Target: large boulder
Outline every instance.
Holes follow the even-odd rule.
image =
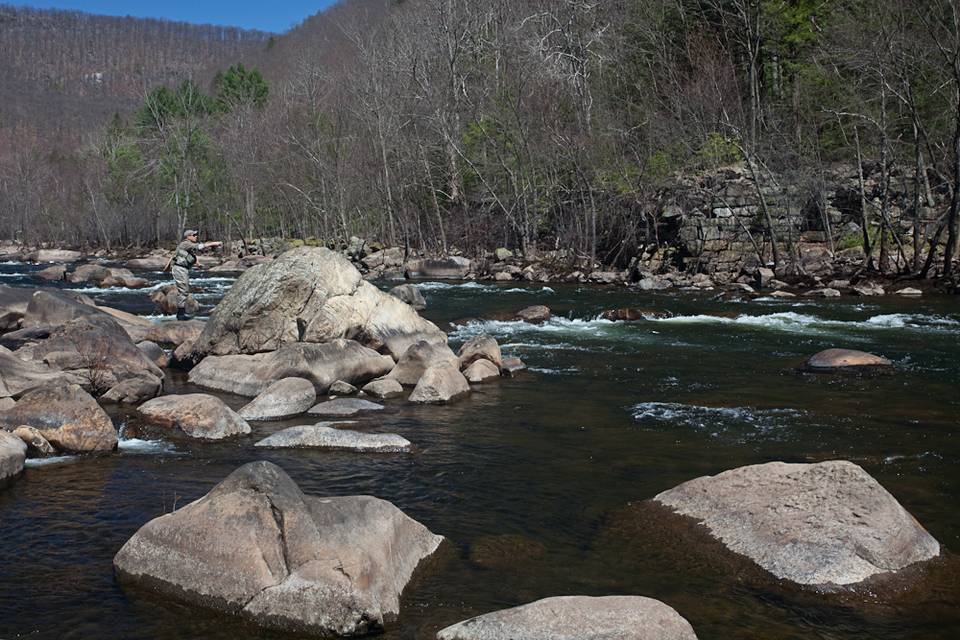
[[[163,395],[141,405],[137,410],[141,417],[150,423],[164,427],[175,428],[194,438],[213,440],[244,434],[248,434],[251,430],[247,422],[218,398],[204,394]]]
[[[458,353],[460,369],[465,369],[478,360],[484,359],[494,364],[499,369],[502,365],[502,357],[501,350],[495,339],[487,335],[483,334],[471,338],[462,345]]]
[[[384,399],[402,395],[404,391],[402,385],[398,381],[388,378],[384,378],[369,382],[362,389],[366,395],[379,399]]]
[[[405,277],[423,279],[427,278],[440,279],[464,279],[473,268],[473,264],[469,259],[458,256],[453,256],[448,258],[436,259],[421,259],[408,262],[405,268]]]
[[[138,404],[162,394],[163,384],[161,379],[149,373],[142,373],[137,375],[132,375],[121,378],[101,396],[101,401],[124,404]]]
[[[24,361],[9,350],[4,347],[0,346],[0,398],[17,396],[29,390],[48,385],[65,382],[66,378],[62,373],[41,362]]]
[[[0,284],[0,332],[10,331],[18,328],[25,315],[33,294],[32,290]]]
[[[263,626],[327,636],[350,636],[377,632],[399,614],[400,596],[418,565],[432,554],[443,540],[388,502],[368,496],[322,498],[305,495],[282,469],[268,462],[253,462],[239,468],[202,498],[147,523],[118,551],[113,564],[121,580],[136,583],[186,602],[246,617]]]
[[[315,425],[307,425],[291,427],[278,432],[256,443],[256,447],[277,448],[318,448],[378,453],[399,452],[409,451],[411,446],[409,441],[397,434],[367,433],[335,428],[329,423],[319,423]]]
[[[37,271],[33,273],[34,277],[53,282],[58,281],[62,281],[65,279],[67,270],[65,265],[53,265]]]
[[[416,385],[427,369],[433,366],[446,363],[459,366],[459,359],[446,344],[437,344],[421,341],[410,346],[402,355],[396,365],[387,377],[405,385]]]
[[[437,635],[437,640],[696,640],[696,636],[690,624],[671,607],[657,600],[639,596],[608,596],[604,597],[563,596],[548,598],[524,605],[479,616],[443,629]]]
[[[32,293],[24,314],[21,324],[24,328],[43,326],[57,327],[77,318],[106,315],[91,304],[86,304],[78,298],[65,293],[49,290],[37,290]]]
[[[479,383],[491,379],[500,377],[501,371],[499,367],[488,360],[484,359],[479,359],[470,364],[462,373],[469,383]]]
[[[940,545],[886,490],[860,467],[847,461],[831,461],[814,464],[791,464],[775,462],[738,468],[717,475],[697,478],[656,496],[654,500],[702,523],[711,535],[733,552],[747,557],[777,577],[804,585],[853,585],[876,575],[892,572],[939,555]]]
[[[229,392],[249,397],[257,396],[276,380],[289,377],[300,377],[311,381],[318,393],[325,393],[336,380],[343,380],[352,384],[365,382],[382,376],[391,371],[394,365],[392,358],[382,355],[351,340],[335,340],[326,344],[297,343],[285,345],[274,352],[252,355],[209,356],[190,371],[189,381],[203,387]]]
[[[78,385],[61,384],[33,390],[23,395],[13,408],[0,413],[0,428],[11,431],[21,426],[35,427],[46,440],[59,450],[78,453],[115,450],[117,446],[117,433],[109,417],[93,398]]]
[[[409,398],[412,403],[446,403],[470,392],[470,388],[467,380],[455,364],[445,363],[432,366],[425,371]]]
[[[20,437],[8,431],[0,430],[0,486],[10,479],[14,478],[22,472],[27,451],[27,446]]]
[[[301,247],[285,253],[272,262],[255,266],[244,273],[214,310],[201,335],[191,347],[195,359],[207,355],[251,354],[276,350],[287,343],[323,343],[342,338],[353,338],[365,345],[399,357],[409,345],[419,340],[445,344],[447,336],[432,323],[422,318],[408,305],[363,280],[359,272],[343,255],[324,248]]]
[[[819,370],[868,368],[883,368],[892,367],[892,362],[886,358],[861,351],[835,348],[822,351],[810,357],[806,362],[806,367],[810,369]]]
[[[426,309],[427,303],[419,288],[411,284],[404,284],[393,287],[388,293],[406,303],[418,311]]]
[[[27,255],[27,260],[31,262],[40,263],[52,262],[63,263],[71,263],[79,261],[84,255],[80,251],[51,249],[39,249],[32,252]]]
[[[313,382],[304,378],[288,377],[279,380],[269,386],[252,401],[239,410],[239,415],[246,420],[278,420],[300,415],[312,407],[316,401],[316,392]]]

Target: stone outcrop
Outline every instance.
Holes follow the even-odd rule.
[[[204,394],[184,394],[158,397],[143,404],[137,409],[139,415],[152,424],[164,427],[178,429],[192,438],[215,440],[238,435],[248,434],[251,430],[247,422],[218,398]]]
[[[0,488],[6,482],[16,477],[23,471],[24,463],[26,458],[27,446],[20,437],[7,431],[0,430]]]
[[[405,274],[408,278],[419,279],[463,279],[469,274],[473,267],[472,262],[468,259],[457,255],[445,258],[435,259],[421,259],[408,262],[405,268]]]
[[[35,427],[46,440],[60,451],[79,453],[111,451],[117,448],[117,433],[110,418],[91,396],[77,385],[60,384],[33,390],[23,395],[12,409],[0,413],[0,427],[9,431],[22,426]]]
[[[405,385],[416,385],[427,369],[432,366],[446,363],[459,366],[459,359],[446,344],[435,344],[422,341],[410,346],[402,355],[396,365],[387,377]]]
[[[434,553],[442,540],[390,503],[370,496],[323,498],[308,496],[278,467],[268,462],[254,462],[239,468],[201,499],[147,523],[124,545],[113,560],[121,581],[138,583],[187,603],[214,608],[247,618],[263,626],[319,635],[350,636],[378,632],[399,613],[401,594],[419,564]]]
[[[812,356],[806,361],[805,366],[810,369],[817,370],[868,368],[885,368],[892,367],[892,362],[884,357],[860,351],[844,349],[827,349]]]
[[[316,401],[316,391],[312,382],[304,378],[288,377],[279,380],[270,385],[252,401],[239,410],[239,416],[246,420],[278,420],[300,415],[312,407]]]
[[[336,380],[343,380],[352,384],[363,383],[386,374],[392,370],[394,365],[392,358],[382,355],[351,340],[340,339],[324,344],[312,344],[300,343],[288,344],[273,352],[251,355],[209,356],[192,369],[189,376],[190,382],[206,388],[224,391],[250,397],[257,396],[276,380],[289,377],[304,378],[312,382],[318,394],[325,393]]]
[[[368,433],[335,428],[329,423],[320,423],[315,425],[308,425],[291,427],[275,433],[255,444],[256,447],[279,448],[317,448],[379,453],[400,452],[410,451],[410,441],[396,434]]]
[[[422,318],[408,305],[363,280],[359,272],[343,255],[324,248],[301,247],[285,253],[272,262],[255,266],[243,274],[212,313],[202,333],[192,346],[193,356],[247,354],[272,351],[292,342],[324,343],[343,338],[352,338],[367,346],[399,357],[409,345],[420,340],[446,344],[446,335],[433,324]]]
[[[380,411],[384,409],[383,405],[357,398],[336,398],[319,404],[309,409],[308,413],[311,415],[334,417],[346,417],[353,416],[361,412]]]
[[[912,564],[936,557],[940,552],[939,544],[888,492],[859,466],[845,461],[832,461],[814,464],[790,464],[775,462],[738,468],[717,475],[697,478],[656,496],[654,500],[702,523],[716,539],[732,551],[748,558],[776,577],[804,585],[853,585],[874,576],[898,571]]]
[[[443,629],[436,635],[438,640],[696,640],[695,632],[689,623],[672,608],[657,600],[639,596],[609,596],[603,597],[562,596],[548,598],[524,605],[479,616]]]
[[[422,404],[427,403],[433,404],[449,402],[470,392],[469,384],[457,365],[448,363],[443,363],[429,367],[418,382],[414,390],[409,397],[409,401]]]

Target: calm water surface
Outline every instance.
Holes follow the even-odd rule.
[[[283,467],[306,492],[318,495],[372,494],[389,500],[451,542],[437,562],[407,589],[400,618],[383,637],[427,640],[441,627],[473,615],[559,594],[638,594],[665,600],[691,622],[701,639],[944,639],[960,637],[960,586],[953,571],[941,570],[924,593],[900,602],[845,604],[752,582],[735,572],[721,571],[683,546],[655,519],[638,523],[629,507],[690,478],[770,460],[813,461],[842,458],[857,462],[894,494],[945,547],[949,567],[960,541],[957,498],[960,487],[960,302],[954,296],[907,300],[852,298],[826,301],[716,301],[711,294],[660,295],[573,285],[513,285],[425,283],[429,318],[451,331],[452,343],[486,331],[530,365],[530,371],[477,388],[469,398],[448,407],[414,407],[391,401],[382,415],[364,419],[354,428],[399,433],[416,445],[411,455],[367,455],[310,451],[258,451],[252,443],[281,427],[310,420],[255,424],[252,437],[215,444],[160,439],[121,410],[113,415],[126,438],[115,456],[68,459],[29,468],[0,498],[0,638],[283,638],[225,617],[121,589],[112,575],[111,560],[118,549],[146,521],[200,496],[244,462],[265,458]],[[808,355],[831,346],[879,352],[896,362],[896,374],[871,377],[796,374],[794,367]],[[145,292],[73,286],[101,302],[146,315],[153,313]],[[674,319],[617,324],[595,319],[602,309],[629,306],[672,311]],[[542,326],[480,320],[536,303],[549,305],[559,317]],[[201,300],[209,309],[230,285],[230,277],[197,277]],[[30,265],[2,264],[0,283],[36,287]],[[168,393],[190,389],[183,375],[172,373],[166,383]],[[233,408],[243,406],[245,398],[222,396]]]

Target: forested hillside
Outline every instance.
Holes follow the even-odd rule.
[[[286,236],[338,244],[356,235],[436,253],[479,253],[502,245],[525,252],[562,249],[572,256],[620,265],[673,239],[666,235],[670,219],[691,214],[728,219],[744,232],[740,245],[782,269],[798,265],[804,234],[815,234],[832,249],[862,247],[868,267],[898,272],[949,272],[956,248],[960,154],[960,18],[949,0],[842,0],[827,3],[809,0],[346,0],[265,46],[245,48],[242,32],[199,40],[191,61],[212,63],[208,75],[195,74],[151,52],[137,69],[155,69],[142,80],[163,87],[127,110],[128,87],[114,90],[120,117],[92,128],[85,144],[42,158],[31,148],[19,148],[0,168],[0,215],[4,230],[28,242],[53,241],[119,246],[170,243],[182,225],[198,225],[212,236]],[[52,46],[14,80],[21,87],[53,86],[42,72],[63,50]],[[87,87],[103,64],[71,68],[73,87]],[[235,59],[216,64],[213,43],[230,40]],[[48,186],[65,163],[76,167],[75,179]],[[727,178],[742,182],[733,203],[723,204]],[[707,201],[706,210],[691,210],[690,200]],[[109,29],[89,38],[109,42]]]

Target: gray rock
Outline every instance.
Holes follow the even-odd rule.
[[[169,354],[155,342],[147,340],[137,342],[136,346],[147,358],[159,367],[166,367],[169,363]]]
[[[871,283],[864,283],[852,287],[852,291],[858,295],[863,296],[880,296],[885,295],[885,291],[883,287],[879,285]]]
[[[68,380],[65,375],[41,362],[25,361],[3,346],[0,346],[0,398],[17,396],[29,390],[52,384],[64,383]]]
[[[22,319],[21,326],[27,328],[38,326],[48,326],[57,327],[81,317],[100,316],[106,315],[91,304],[86,304],[79,299],[58,291],[42,290],[36,290],[31,296]]]
[[[441,630],[437,635],[437,640],[697,640],[692,626],[672,608],[657,600],[639,596],[608,596],[604,597],[562,596],[548,598],[524,605],[479,616]]]
[[[50,249],[40,249],[28,254],[27,261],[38,263],[50,262],[67,263],[72,263],[81,259],[83,255],[81,251]]]
[[[503,363],[502,370],[511,376],[514,373],[527,369],[525,364],[519,357],[508,357],[503,359]]]
[[[637,286],[642,290],[647,291],[653,291],[669,289],[673,286],[670,281],[657,276],[643,278],[637,282]]]
[[[7,431],[0,430],[0,485],[5,482],[19,475],[23,470],[25,460],[27,451],[27,445],[16,435]]]
[[[339,398],[321,403],[309,409],[308,413],[311,415],[341,417],[352,416],[362,412],[375,411],[383,410],[385,406],[358,398]]]
[[[470,388],[466,379],[460,371],[458,365],[449,363],[443,363],[432,366],[425,371],[409,398],[409,402],[420,403],[447,403],[470,392]]]
[[[154,304],[158,312],[165,315],[173,315],[177,313],[177,293],[175,285],[168,285],[152,292],[149,297]],[[188,314],[193,315],[198,313],[200,306],[196,299],[191,295],[189,295],[186,304],[186,310]]]
[[[905,296],[911,297],[922,296],[923,292],[919,289],[910,287],[906,287],[895,292],[896,295]]]
[[[189,382],[206,388],[225,391],[249,397],[255,397],[275,381],[287,377],[300,377],[311,381],[318,393],[325,393],[335,381],[342,380],[352,384],[363,383],[382,376],[393,370],[394,362],[390,356],[382,355],[354,341],[341,339],[325,344],[310,344],[300,343],[285,345],[276,351],[252,355],[208,356],[190,371]]]
[[[487,335],[483,334],[471,338],[461,346],[458,352],[460,369],[465,369],[478,360],[484,359],[492,363],[499,369],[502,365],[502,357],[501,350],[495,339]]]
[[[416,385],[425,372],[429,367],[445,363],[458,365],[459,361],[457,357],[446,344],[432,344],[424,341],[411,345],[399,360],[387,377],[396,381],[403,385]]]
[[[139,415],[147,421],[158,426],[178,429],[190,437],[213,440],[226,438],[234,435],[249,434],[251,430],[247,422],[218,398],[204,394],[164,395],[142,404],[137,410]]]
[[[279,420],[299,415],[307,411],[316,401],[316,392],[312,382],[303,378],[290,377],[281,379],[269,386],[252,401],[240,409],[238,413],[244,420]]]
[[[403,284],[392,288],[389,292],[389,294],[399,299],[419,311],[427,308],[427,302],[419,288],[411,284]]]
[[[857,465],[846,461],[832,461],[814,464],[789,464],[778,462],[743,467],[712,476],[697,478],[656,496],[654,500],[703,523],[712,535],[732,551],[747,557],[777,577],[804,585],[852,585],[878,574],[897,571],[909,565],[935,557],[940,553],[939,544],[885,489]]]
[[[390,503],[370,496],[320,498],[304,495],[282,469],[268,462],[253,462],[240,468],[200,499],[147,523],[123,546],[114,559],[114,566],[121,581],[140,584],[188,603],[210,607],[248,618],[263,626],[319,635],[343,636],[375,633],[399,613],[400,596],[417,566],[437,549],[442,540]]]
[[[58,384],[36,389],[23,395],[12,409],[0,413],[0,428],[12,430],[22,426],[35,427],[44,438],[59,450],[79,453],[114,450],[117,446],[117,433],[110,418],[91,396],[77,385]]]
[[[480,359],[475,361],[464,370],[463,374],[469,383],[479,383],[494,378],[500,378],[500,368],[488,360],[484,359]]]
[[[806,366],[815,369],[841,369],[861,367],[891,367],[893,362],[883,357],[861,351],[845,349],[828,349],[811,356],[806,362]]]
[[[362,452],[408,452],[412,444],[404,438],[396,434],[364,433],[350,430],[333,428],[330,423],[320,423],[315,425],[294,426],[275,433],[259,442],[254,446],[273,448],[321,448],[347,450]]]
[[[17,329],[25,315],[33,294],[32,290],[0,284],[0,332],[8,331]]]
[[[338,339],[350,337],[373,349],[381,349],[398,358],[410,344],[419,340],[446,343],[446,335],[434,324],[420,317],[411,307],[362,280],[360,273],[343,255],[324,248],[301,247],[287,252],[271,262],[255,266],[244,272],[212,313],[201,334],[191,347],[194,359],[209,355],[252,354],[276,350],[284,345],[296,343],[325,343]]]
[[[408,263],[405,268],[405,275],[409,278],[461,279],[465,278],[473,268],[472,262],[467,258],[456,256],[446,258],[414,260]]]
[[[328,391],[329,394],[339,396],[356,394],[358,390],[356,386],[342,380],[338,380],[331,385]]]
[[[16,403],[12,397],[0,397],[0,411],[5,411],[10,409],[14,407]]]
[[[514,253],[510,250],[505,248],[498,248],[495,252],[495,256],[498,262],[503,262],[510,259],[514,257]]]
[[[54,265],[38,271],[33,274],[39,278],[49,281],[63,281],[66,276],[66,267],[63,265]]]
[[[378,399],[384,399],[402,395],[404,391],[402,386],[397,380],[386,378],[372,381],[363,387],[363,392],[368,395]]]
[[[540,305],[535,305],[522,309],[516,313],[516,319],[533,324],[540,324],[549,320],[551,316],[551,311],[548,306]]]
[[[773,270],[765,267],[761,267],[756,270],[756,275],[755,275],[757,286],[760,288],[767,288],[775,278],[775,274]]]
[[[163,384],[160,379],[148,373],[144,372],[136,375],[131,375],[124,377],[111,387],[101,397],[101,401],[125,404],[138,404],[157,396],[162,392]]]
[[[19,426],[11,432],[23,441],[32,457],[42,457],[55,455],[56,450],[43,436],[37,428],[26,426]],[[6,432],[0,431],[1,434]]]
[[[169,256],[146,256],[148,257],[137,258],[129,260],[125,263],[128,268],[149,271],[161,271],[167,264],[169,260]]]
[[[830,288],[819,288],[806,292],[808,293],[803,294],[808,297],[821,297],[825,298],[840,297],[841,293],[839,290]]]
[[[188,321],[171,321],[151,323],[145,332],[142,339],[156,342],[162,344],[177,346],[197,339],[202,332],[205,325],[203,320],[192,319]]]

